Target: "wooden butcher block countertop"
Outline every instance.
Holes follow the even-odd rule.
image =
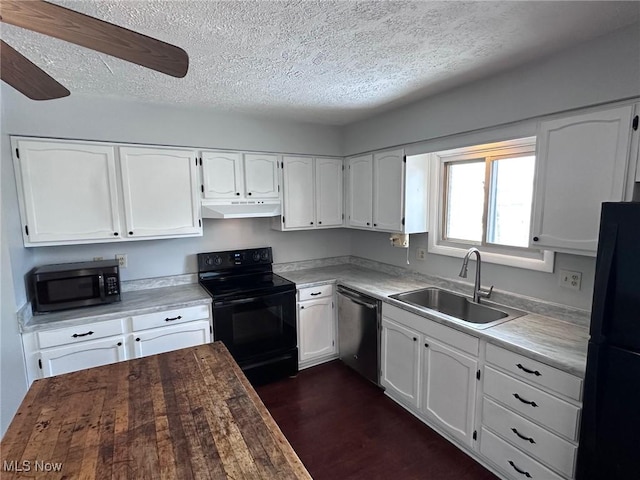
[[[0,445],[0,476],[3,480],[11,478],[154,479],[310,479],[308,472],[223,344],[208,344],[38,380],[33,383]]]

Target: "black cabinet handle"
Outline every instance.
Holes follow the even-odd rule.
[[[377,225],[378,224],[374,223],[374,227],[377,227]]]
[[[138,336],[135,340],[138,342],[142,341],[141,340]]]
[[[72,337],[75,338],[87,336],[91,335],[95,332],[92,331],[90,331],[85,333],[79,334],[73,334]]]
[[[312,293],[309,295],[314,296],[321,295],[322,292],[315,292],[313,293]]]
[[[536,443],[532,438],[524,436],[518,432],[516,428],[512,428],[511,430],[520,438],[524,440],[528,441],[532,444],[534,444]]]
[[[539,237],[535,236],[533,238],[534,243],[535,242],[539,241]]]
[[[118,342],[117,345],[118,346],[122,346],[122,342]]]
[[[165,321],[168,322],[178,320],[182,318],[181,316],[176,316],[178,317],[166,318],[165,317]]]
[[[133,235],[133,231],[129,231],[128,233],[129,235]]]
[[[236,196],[239,196],[241,194],[238,192],[236,192]]]
[[[300,309],[304,309],[304,306],[300,306]]]
[[[527,472],[518,468],[510,459],[508,462],[516,471],[522,475],[526,476],[528,478],[532,478],[530,474]]]
[[[430,346],[428,345],[430,344],[426,343],[423,345],[428,348]]]
[[[370,222],[367,222],[366,225],[369,226],[370,224]]]
[[[253,194],[250,192],[248,192],[248,195],[250,196]]]
[[[529,401],[522,398],[516,393],[514,393],[513,396],[517,399],[523,403],[530,405],[533,407],[538,407],[538,405],[534,402],[536,401]]]
[[[527,373],[536,375],[537,376],[541,376],[541,374],[539,371],[535,370],[535,371],[527,369],[520,364],[515,365],[520,369]]]
[[[417,337],[413,337],[413,341],[417,341]]]
[[[312,221],[309,223],[312,225],[315,223]]]
[[[118,232],[113,232],[115,233],[112,235],[117,236],[120,234]]]
[[[323,223],[321,222],[320,220],[318,223],[319,225]]]

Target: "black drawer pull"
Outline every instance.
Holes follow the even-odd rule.
[[[122,346],[122,342],[118,342],[117,345],[118,346]]]
[[[536,375],[537,376],[541,376],[541,374],[539,371],[535,370],[535,371],[527,369],[520,364],[515,365],[520,369],[527,373]]]
[[[87,332],[82,334],[73,334],[72,337],[75,338],[87,336],[91,335],[95,332],[92,331]]]
[[[519,473],[527,477],[528,478],[532,478],[530,474],[527,471],[521,470],[510,460],[507,462]]]
[[[313,292],[315,293],[310,293],[310,296],[314,296],[321,295],[322,292]]]
[[[533,407],[538,407],[538,405],[534,402],[536,401],[529,401],[522,398],[516,393],[514,393],[513,396],[517,399],[523,403],[530,405]]]
[[[524,440],[528,441],[532,444],[534,444],[536,443],[532,438],[524,436],[518,432],[516,428],[512,428],[511,430],[520,438]]]
[[[165,317],[165,321],[168,322],[178,320],[182,318],[181,316],[176,316],[178,317],[166,318]]]

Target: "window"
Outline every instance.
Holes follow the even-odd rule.
[[[529,248],[530,224],[533,200],[533,190],[535,167],[535,137],[468,147],[431,154],[434,170],[432,177],[431,224],[429,239],[429,252],[462,257],[469,247],[478,247],[483,253],[483,258],[490,262],[546,271],[553,271],[553,253]]]

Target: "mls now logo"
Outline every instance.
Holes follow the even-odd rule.
[[[3,471],[8,472],[29,472],[33,471],[38,472],[60,472],[62,469],[62,462],[47,462],[35,460],[35,461],[24,460],[20,462],[15,460],[11,461],[4,460],[3,465]]]

